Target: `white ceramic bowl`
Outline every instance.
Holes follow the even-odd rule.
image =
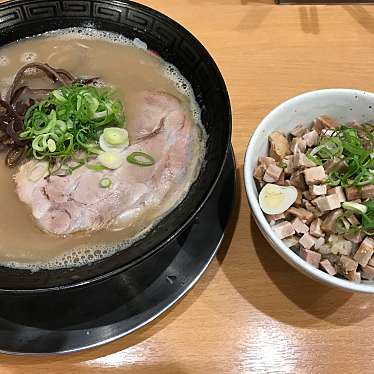
[[[328,115],[343,123],[355,120],[360,122],[374,120],[374,94],[358,90],[344,89],[327,89],[310,92],[291,98],[274,109],[264,118],[255,131],[249,142],[245,156],[244,171],[245,186],[249,203],[254,217],[262,233],[274,249],[291,265],[306,275],[320,282],[349,291],[374,293],[374,282],[365,282],[358,284],[335,277],[313,267],[302,259],[290,249],[275,235],[260,208],[258,201],[258,194],[253,175],[258,158],[268,154],[268,135],[276,130],[286,133],[290,132],[297,124],[302,123],[306,126],[310,125],[315,117],[322,115]]]

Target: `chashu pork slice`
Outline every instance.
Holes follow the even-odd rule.
[[[96,172],[83,166],[67,176],[50,176],[34,181],[30,180],[30,175],[37,161],[33,160],[22,165],[15,178],[19,198],[31,207],[33,216],[41,229],[52,234],[63,235],[85,230],[99,230],[105,228],[113,229],[123,227],[147,209],[155,209],[161,204],[173,186],[184,186],[189,184],[187,169],[193,155],[193,125],[178,99],[167,94],[155,92],[144,92],[139,97],[140,102],[137,113],[133,113],[127,126],[130,136],[130,145],[123,154],[124,161],[121,167],[115,170],[107,170]],[[146,168],[126,162],[127,155],[137,151],[144,152],[154,157],[155,164]],[[101,188],[99,182],[104,177],[111,178],[112,184],[110,188]],[[180,197],[184,196],[181,188]]]

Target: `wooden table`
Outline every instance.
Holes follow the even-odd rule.
[[[38,358],[0,356],[0,374],[27,373],[136,373],[166,374],[171,373],[316,373],[335,372],[340,369],[346,372],[373,372],[374,297],[364,295],[355,295],[328,288],[308,279],[291,268],[267,244],[251,218],[242,183],[243,156],[248,139],[258,123],[275,105],[292,96],[308,90],[331,87],[374,89],[374,8],[367,6],[276,6],[265,0],[143,0],[142,2],[165,13],[182,24],[195,34],[213,55],[226,80],[232,100],[234,122],[233,141],[240,178],[240,195],[231,236],[196,287],[175,307],[155,322],[137,333],[101,348],[70,356]]]

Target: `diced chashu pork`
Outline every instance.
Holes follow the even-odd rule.
[[[373,280],[374,278],[374,267],[368,265],[363,267],[362,268],[362,278],[369,280]]]
[[[280,179],[283,169],[274,164],[270,164],[265,171],[263,178],[264,181],[269,183],[273,183],[278,181]]]
[[[374,255],[369,261],[368,265],[374,267]]]
[[[284,170],[285,174],[290,175],[294,172],[295,168],[294,162],[293,157],[294,159],[294,155],[287,155],[283,160],[284,165],[285,163],[285,168]]]
[[[312,147],[316,145],[317,145],[319,138],[318,132],[315,130],[313,130],[308,132],[301,138],[307,143],[305,144],[309,147]]]
[[[305,191],[302,193],[306,200],[307,201],[308,201],[312,200],[314,196],[309,192],[311,191]]]
[[[317,252],[305,248],[301,248],[299,253],[300,257],[313,266],[317,268],[318,268],[319,264],[321,260],[321,254]]]
[[[340,220],[340,224],[344,226],[347,231],[350,227],[351,226],[349,222],[345,217],[341,217]]]
[[[298,246],[299,242],[299,238],[294,235],[287,237],[282,240],[285,245],[290,248],[297,246]]]
[[[374,185],[365,185],[360,189],[354,186],[345,188],[345,192],[347,197],[347,200],[352,201],[352,200],[363,199],[374,198]]]
[[[287,139],[282,133],[276,131],[272,133],[269,137],[270,145],[270,156],[274,158],[274,159],[278,161],[282,161],[285,157],[286,155],[290,155],[291,152],[288,140]]]
[[[315,244],[316,239],[308,233],[306,233],[300,238],[299,242],[302,246],[303,248],[307,249],[311,249]]]
[[[322,237],[326,235],[321,231],[322,220],[319,218],[315,218],[317,219],[313,220],[310,226],[310,234],[316,237]]]
[[[300,218],[296,217],[291,222],[292,226],[293,226],[296,233],[300,234],[304,234],[308,232],[309,230],[309,228]]]
[[[329,189],[328,188],[327,194],[330,195],[334,195],[334,194],[338,195],[340,202],[345,202],[346,200],[346,199],[343,188],[340,186],[336,187],[333,188]]]
[[[330,255],[337,256],[334,254],[332,254],[331,250],[331,246],[325,243],[321,245],[318,249],[319,253],[321,253],[324,257],[328,255]]]
[[[34,217],[42,230],[55,234],[69,234],[77,231],[101,229],[108,226],[125,225],[148,208],[157,207],[165,197],[171,185],[175,183],[184,183],[188,161],[192,156],[192,123],[186,116],[179,100],[167,94],[152,92],[144,92],[139,97],[141,110],[128,118],[128,128],[132,144],[126,150],[124,157],[135,151],[141,151],[152,155],[156,161],[153,166],[141,167],[125,162],[119,169],[96,172],[82,166],[67,177],[51,176],[32,183],[28,178],[30,170],[36,161],[30,161],[21,167],[15,178],[18,194],[21,200],[30,206]],[[102,177],[109,177],[112,181],[112,188],[101,188],[98,183]]]
[[[282,168],[282,172],[277,182],[275,182],[279,185],[284,186],[289,186],[289,182],[290,181],[286,180],[284,171],[283,170]]]
[[[265,170],[263,166],[261,165],[257,165],[254,172],[254,179],[255,177],[258,181],[262,181],[263,180],[263,176],[265,172]]]
[[[260,164],[264,166],[265,169],[271,166],[272,165],[276,165],[276,162],[274,158],[266,156],[260,158]]]
[[[255,170],[254,175],[254,176],[257,180],[262,181],[267,168],[272,165],[276,166],[276,162],[273,158],[265,156],[266,157],[261,157],[258,162],[258,164]]]
[[[297,169],[302,169],[306,168],[315,167],[315,163],[308,159],[306,155],[304,153],[300,152],[296,152],[293,158],[294,167]]]
[[[296,207],[301,207],[302,203],[302,196],[303,196],[301,191],[298,188],[297,190],[297,197],[293,205]]]
[[[328,259],[323,259],[325,260],[320,261],[320,265],[322,269],[326,271],[328,274],[332,275],[336,275],[337,273],[336,269],[331,263]]]
[[[325,246],[325,239],[323,237],[319,237],[319,238],[315,240],[314,248],[317,250],[321,250],[320,249],[324,244]]]
[[[360,189],[354,186],[345,188],[346,195],[348,200],[350,201],[363,199],[374,198],[374,185],[365,185]]]
[[[299,218],[304,221],[308,223],[309,222],[311,222],[314,216],[313,213],[303,208],[290,207],[286,212],[287,213]]]
[[[325,115],[318,117],[314,120],[313,127],[316,131],[324,129],[335,129],[339,127],[339,124],[334,120],[330,117],[326,115]]]
[[[324,219],[321,226],[322,230],[327,233],[334,233],[336,229],[336,222],[337,218],[341,216],[343,214],[343,210],[341,209],[337,209],[328,214]]]
[[[334,171],[341,172],[347,169],[348,167],[347,162],[346,164],[345,160],[337,159],[332,159],[327,161],[326,161],[324,165],[325,172],[328,174]]]
[[[270,215],[266,214],[266,216],[269,222],[271,222],[285,219],[286,217],[284,213],[279,213],[281,214]]]
[[[374,185],[370,184],[372,185],[366,185],[362,187],[361,194],[362,199],[367,199],[374,198]]]
[[[323,167],[324,166],[315,166],[317,167],[312,167],[305,170],[304,171],[304,175],[306,184],[310,185],[311,184],[318,184],[322,182],[323,182],[326,177],[325,171]]]
[[[303,199],[302,203],[306,210],[307,210],[313,214],[315,218],[316,217],[321,217],[323,214],[320,210],[313,205],[310,201]]]
[[[291,142],[291,150],[293,154],[299,153],[297,152],[303,153],[306,151],[307,145],[306,141],[304,139],[297,137],[298,138],[293,138]]]
[[[359,225],[360,223],[360,222],[354,214],[353,214],[349,216],[346,216],[346,218],[351,225]]]
[[[309,191],[311,195],[315,196],[326,195],[327,193],[327,186],[325,185],[310,185],[309,187]]]
[[[361,272],[353,271],[346,273],[346,278],[356,283],[360,283],[361,281]]]
[[[272,225],[272,229],[278,237],[279,239],[283,239],[287,237],[291,236],[295,234],[295,232],[294,228],[291,223],[287,221],[284,221],[280,223],[273,226]]]
[[[355,120],[346,124],[346,127],[358,129],[356,130],[362,130],[363,126],[360,124]]]
[[[340,208],[341,204],[340,198],[338,194],[332,194],[334,195],[329,195],[321,197],[316,198],[313,202],[318,208],[321,212],[329,211],[334,210]]]
[[[345,189],[345,193],[348,201],[359,199],[361,198],[361,192],[358,188],[354,187],[346,187]]]
[[[343,255],[342,255],[339,260],[338,265],[338,272],[343,275],[346,276],[349,274],[355,273],[357,269],[358,265],[358,262],[354,260],[347,256]]]
[[[357,250],[353,258],[362,266],[365,267],[369,262],[374,252],[374,240],[369,237],[366,237],[362,242],[360,246]]]
[[[265,170],[263,166],[259,164],[260,165],[257,165],[254,171],[254,178],[261,183],[263,183],[263,176],[265,172]]]
[[[300,138],[308,132],[308,129],[306,128],[301,124],[300,124],[296,126],[290,133],[292,136]]]
[[[346,239],[353,243],[357,244],[361,243],[365,236],[365,232],[364,234],[362,231],[358,231],[360,232],[349,234],[345,234],[344,237]]]
[[[290,184],[297,188],[298,189],[303,191],[304,189],[305,191],[306,186],[303,173],[302,171],[295,171],[291,176],[290,180]]]

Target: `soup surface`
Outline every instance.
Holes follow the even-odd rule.
[[[7,266],[37,270],[41,268],[56,268],[78,266],[110,255],[127,246],[150,230],[157,221],[183,199],[198,174],[204,154],[205,135],[200,124],[200,113],[190,85],[179,73],[177,69],[146,49],[145,44],[138,40],[131,41],[115,34],[111,34],[84,29],[69,29],[23,40],[1,48],[0,53],[0,92],[4,95],[17,70],[26,63],[34,61],[45,62],[54,67],[63,68],[80,77],[98,76],[108,85],[114,86],[124,104],[124,113],[127,121],[131,121],[139,110],[137,99],[142,91],[155,91],[167,93],[176,97],[181,101],[186,113],[193,122],[193,133],[194,141],[193,156],[189,163],[187,170],[188,176],[183,186],[173,186],[159,207],[146,210],[129,225],[116,231],[83,232],[63,237],[50,235],[40,230],[34,221],[29,207],[20,201],[15,188],[14,175],[17,170],[7,168],[2,158],[0,165],[0,203],[2,216],[0,220],[0,263]],[[42,85],[40,80],[38,87]]]

